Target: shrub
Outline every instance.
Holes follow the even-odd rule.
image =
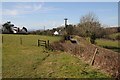
[[[95,44],[96,37],[95,33],[92,33],[90,36],[90,42],[93,44]]]
[[[117,35],[116,38],[116,40],[120,40],[120,35]]]

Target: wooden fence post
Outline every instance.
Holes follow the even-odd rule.
[[[45,48],[47,48],[47,42],[45,40]]]
[[[22,38],[20,36],[20,43],[22,46]]]
[[[2,37],[2,44],[3,42],[3,35]]]
[[[93,65],[96,54],[98,49],[96,48],[92,59],[90,65]]]
[[[45,41],[46,40],[39,40],[38,38],[38,48],[40,46],[44,46],[45,48],[49,48],[49,40]]]
[[[49,49],[49,41],[48,39],[47,45],[48,43],[47,47],[48,46]]]
[[[40,43],[38,38],[38,48],[40,44]]]

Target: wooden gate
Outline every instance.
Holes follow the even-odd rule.
[[[43,47],[48,48],[49,46],[49,40],[45,41],[46,40],[39,40],[38,38],[38,47],[41,46],[45,46]]]

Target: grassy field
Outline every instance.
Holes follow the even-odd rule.
[[[107,36],[109,36],[109,38],[114,39],[119,35],[120,35],[120,33],[115,33]]]
[[[50,42],[53,42],[61,39],[61,37],[57,36],[49,36],[31,35],[10,35],[6,34],[8,35],[3,35],[3,42],[2,49],[3,47],[2,58],[2,62],[3,62],[2,66],[2,70],[3,74],[2,73],[3,78],[51,78],[49,77],[56,78],[107,78],[111,76],[106,75],[98,70],[93,69],[93,68],[76,57],[70,54],[65,52],[61,52],[57,51],[58,52],[48,51],[46,50],[42,47],[38,47],[37,44],[37,40],[39,39],[46,40],[50,40]],[[22,39],[22,46],[20,43],[20,36]]]
[[[118,45],[118,41],[109,40],[103,39],[97,39],[96,41],[97,45],[104,46],[105,46],[118,47],[120,47]]]
[[[120,47],[117,40],[113,40],[103,39],[96,39],[95,43],[96,41],[96,45],[109,49],[114,51],[119,52]],[[90,39],[88,38],[86,38],[86,41],[90,43]]]
[[[118,45],[118,41],[116,40],[117,41],[109,40],[101,39],[97,39],[96,41],[97,45],[98,45],[105,48],[110,49],[114,51],[119,52],[120,46]]]

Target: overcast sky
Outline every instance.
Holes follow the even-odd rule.
[[[17,26],[22,27],[24,26],[28,28],[29,29],[43,29],[45,25],[46,29],[50,29],[61,25],[64,24],[64,18],[68,18],[68,23],[75,24],[79,23],[80,21],[80,17],[90,12],[91,12],[95,13],[98,17],[101,23],[104,24],[112,26],[116,26],[118,23],[118,3],[116,2],[3,2],[2,5],[2,23],[4,23],[8,21],[10,21]]]

